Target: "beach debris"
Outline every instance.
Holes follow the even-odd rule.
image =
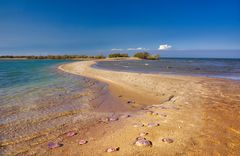
[[[57,148],[63,146],[63,144],[53,142],[49,142],[48,144],[48,148],[51,149]]]
[[[171,95],[168,99],[168,101],[171,101],[174,97],[174,95]]]
[[[167,116],[166,114],[160,114],[160,116],[164,117],[168,117]]]
[[[173,143],[175,141],[173,139],[169,138],[164,138],[163,137],[162,142],[169,143]]]
[[[156,112],[154,112],[150,115],[154,115],[157,116],[159,114]]]
[[[121,95],[118,96],[119,98],[123,96]]]
[[[67,136],[70,137],[75,136],[77,133],[73,131],[71,131],[67,133]]]
[[[110,147],[106,149],[106,152],[110,153],[113,152],[119,151],[120,147]]]
[[[168,108],[163,106],[159,106],[160,109],[168,109]]]
[[[150,123],[146,126],[151,127],[156,127],[160,125],[159,123]]]
[[[106,123],[109,122],[110,118],[109,120],[109,117],[102,117],[102,119],[101,117],[99,121],[102,122]]]
[[[119,116],[121,117],[119,118],[127,118],[132,116],[128,114],[123,114]]]
[[[141,132],[139,135],[142,137],[148,135],[150,133],[146,132]]]
[[[136,137],[136,142],[134,144],[137,146],[152,146],[152,142],[148,140],[147,139],[142,137],[138,137],[137,139]]]
[[[153,116],[158,115],[158,113],[153,111],[147,111],[146,113],[149,115],[155,115]]]
[[[88,143],[88,141],[83,139],[82,139],[78,142],[80,146],[81,145]]]
[[[133,127],[143,127],[145,125],[141,123],[135,123],[134,122]]]
[[[109,121],[115,121],[119,120],[119,118],[115,116],[111,117],[110,116]]]
[[[145,112],[149,115],[152,115],[153,111],[147,111]]]
[[[130,100],[126,102],[129,104],[134,104],[135,102],[136,101],[132,101]]]

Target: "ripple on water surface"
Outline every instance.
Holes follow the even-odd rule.
[[[56,69],[61,63],[65,63],[68,61],[50,60],[20,60],[10,61],[4,60],[6,61],[0,61],[0,130],[1,134],[0,141],[3,148],[1,147],[1,153],[15,151],[18,147],[17,143],[41,137],[46,135],[52,131],[57,129],[63,125],[70,124],[74,122],[72,117],[78,115],[78,119],[82,111],[89,111],[92,109],[89,103],[89,99],[93,98],[95,95],[90,93],[98,93],[92,90],[103,90],[104,85],[92,80],[70,74],[64,73]],[[44,140],[38,139],[40,143]]]

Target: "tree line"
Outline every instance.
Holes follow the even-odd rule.
[[[27,56],[20,56],[4,55],[5,56],[0,56],[0,58],[5,59],[3,58],[14,59],[102,59],[107,58],[103,55],[90,56],[86,55],[56,55],[38,56],[33,56],[35,55]],[[155,55],[151,55],[150,53],[146,52],[138,52],[133,55],[133,56],[141,59],[153,60],[157,60],[160,59],[160,55],[159,54]],[[128,57],[130,56],[126,53],[113,53],[108,55],[108,58],[119,58]]]

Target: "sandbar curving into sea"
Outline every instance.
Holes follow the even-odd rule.
[[[76,155],[80,153],[87,155],[103,155],[106,148],[110,146],[119,147],[119,151],[116,152],[116,155],[194,155],[225,155],[227,154],[236,155],[240,154],[240,126],[238,122],[240,118],[240,97],[238,93],[240,92],[240,82],[221,79],[185,76],[136,73],[115,71],[93,68],[92,65],[96,64],[96,61],[83,61],[66,64],[59,66],[59,69],[69,73],[80,75],[98,80],[107,83],[111,94],[119,99],[119,103],[127,104],[128,109],[131,113],[132,117],[102,126],[100,131],[94,131],[97,137],[84,146],[80,148],[76,145],[65,147],[60,150],[51,151],[51,155],[65,154]],[[147,132],[146,138],[152,142],[152,147],[139,147],[134,144],[135,139],[143,132]],[[109,105],[105,105],[106,110]]]

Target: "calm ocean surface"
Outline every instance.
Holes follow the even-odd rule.
[[[0,143],[7,144],[14,144],[22,140],[31,140],[41,133],[51,129],[53,130],[64,125],[71,123],[74,115],[79,114],[79,110],[86,109],[90,109],[89,102],[89,98],[91,98],[91,94],[81,95],[85,92],[90,92],[92,86],[96,86],[97,82],[83,77],[65,73],[57,70],[58,65],[72,61],[50,60],[0,60],[0,134],[1,132]],[[7,146],[6,149],[0,149],[0,155],[5,151],[14,151],[17,146]],[[48,137],[43,136],[43,140]]]
[[[198,76],[202,76],[213,77],[224,78],[229,79],[240,80],[240,59],[185,59],[163,58],[161,59],[156,61],[146,60],[137,61],[133,60],[129,61],[118,61],[100,62],[94,67],[108,69],[110,70],[127,71],[139,72],[150,73],[175,74],[185,75]]]

